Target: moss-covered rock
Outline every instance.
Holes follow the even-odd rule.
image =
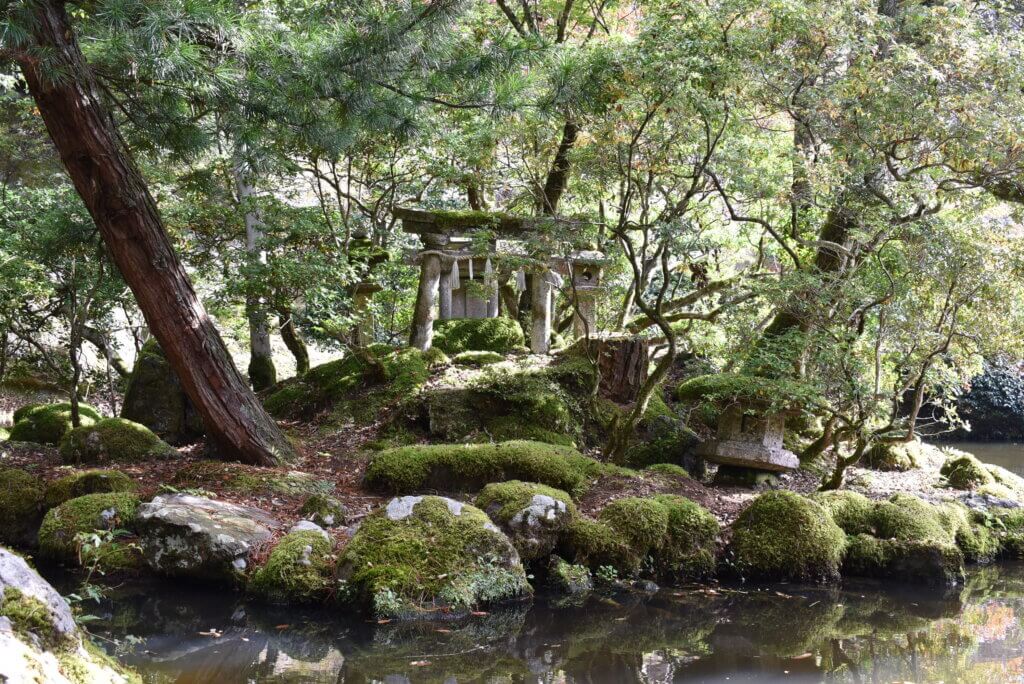
[[[599,571],[603,567],[613,568],[618,575],[628,576],[638,574],[644,559],[625,540],[621,534],[607,523],[580,516],[571,523],[564,536],[563,543],[565,553],[577,563]]]
[[[201,489],[215,483],[220,489],[253,495],[264,495],[277,494],[294,497],[327,494],[333,490],[333,483],[317,479],[313,474],[297,471],[281,471],[235,463],[208,460],[191,463],[177,471],[173,479],[173,484],[179,487]]]
[[[450,364],[451,360],[448,355],[436,347],[431,347],[431,348],[423,352],[423,359],[429,369],[441,368]]]
[[[499,363],[504,360],[504,356],[498,352],[471,350],[458,353],[452,358],[452,362],[457,365],[479,367]]]
[[[438,611],[463,613],[481,605],[522,596],[531,592],[523,567],[515,548],[480,509],[449,499],[429,496],[397,498],[366,518],[342,554],[338,566],[338,576],[352,596],[371,604],[378,617],[421,617],[433,615]]]
[[[874,506],[873,521],[876,536],[883,539],[894,539],[900,541],[937,542],[948,544],[955,544],[955,530],[948,526],[948,520],[943,517],[941,509],[915,496],[906,494],[895,494],[888,501],[879,502]]]
[[[551,556],[548,567],[547,576],[547,583],[550,588],[559,593],[574,596],[589,593],[593,588],[593,579],[590,571],[586,566],[571,564],[558,556]]]
[[[177,454],[176,450],[143,425],[123,418],[107,418],[99,421],[92,425],[79,427],[69,431],[60,442],[60,451],[63,462],[70,464],[102,464],[112,462],[136,462],[171,457]]]
[[[963,555],[955,545],[933,541],[911,541],[892,539],[880,539],[867,534],[850,536],[843,564],[843,574],[848,576],[873,577],[917,584],[948,586],[961,582],[964,576]]]
[[[139,503],[138,497],[133,494],[125,492],[91,494],[69,500],[46,513],[39,531],[39,550],[43,557],[64,561],[74,561],[78,559],[78,544],[76,537],[81,533],[87,533],[99,530],[112,530],[131,523]]]
[[[494,441],[501,442],[505,441],[524,440],[571,447],[576,447],[576,440],[572,435],[559,432],[541,427],[533,423],[525,421],[519,416],[503,416],[487,421],[486,430]]]
[[[741,513],[732,526],[733,533],[730,548],[736,569],[743,575],[765,579],[778,579],[817,582],[837,580],[847,537],[824,508],[810,499],[789,491],[774,491],[760,495]]]
[[[654,560],[658,576],[673,579],[703,579],[712,576],[716,566],[716,543],[719,532],[719,525],[716,518],[702,506],[682,496],[670,495],[657,495],[652,498],[668,512],[667,536],[657,548],[654,554]]]
[[[298,512],[305,519],[313,522],[321,527],[328,528],[344,525],[347,521],[347,510],[342,503],[330,495],[319,493],[315,493],[307,498]]]
[[[686,469],[674,463],[656,463],[645,468],[645,472],[666,476],[680,478],[690,478],[690,475]]]
[[[44,513],[43,502],[44,494],[43,485],[40,479],[23,470],[11,468],[0,470],[0,511],[0,542],[21,546],[34,546],[38,529]]]
[[[847,534],[854,535],[863,533],[870,534],[874,532],[874,503],[861,493],[845,490],[836,490],[814,493],[811,498],[829,512],[835,523]]]
[[[475,491],[490,483],[518,480],[548,485],[578,495],[584,491],[592,478],[605,473],[622,471],[589,458],[570,448],[530,441],[511,441],[494,444],[416,445],[381,451],[375,455],[368,466],[365,477],[365,485],[373,490],[399,494],[431,489],[445,491]]]
[[[993,477],[995,486],[1002,488],[1005,494],[999,498],[1007,498],[1018,502],[1019,503],[1024,503],[1024,479],[1012,472],[1002,467],[991,464],[985,464],[985,468]],[[979,492],[984,493],[984,486],[979,488]]]
[[[921,467],[918,457],[919,443],[915,442],[898,442],[894,443],[881,443],[873,445],[865,454],[862,461],[866,467],[877,470],[902,472]]]
[[[940,472],[946,479],[949,486],[958,489],[970,490],[995,483],[994,477],[977,458],[967,452],[956,452],[941,467]]]
[[[8,438],[12,441],[29,442],[58,446],[62,439],[72,428],[70,402],[48,404],[33,404],[22,408],[15,412],[16,420]],[[89,426],[100,420],[102,416],[95,408],[83,403],[79,403],[79,414],[81,426]]]
[[[518,322],[506,317],[481,319],[454,319],[434,322],[434,330],[433,345],[449,355],[456,355],[466,351],[486,351],[506,354],[516,350],[525,344],[525,338]]]
[[[275,603],[295,603],[310,602],[325,599],[333,588],[334,557],[332,553],[332,545],[328,537],[318,531],[293,531],[281,538],[264,564],[255,571],[248,585],[248,592]]]
[[[46,485],[44,496],[44,504],[47,509],[55,507],[69,500],[89,494],[116,492],[131,492],[136,490],[135,482],[127,475],[117,470],[106,470],[92,469],[69,474],[51,482]]]
[[[183,390],[179,379],[154,338],[144,344],[137,357],[128,382],[121,413],[121,417],[146,426],[166,442],[176,445],[191,443],[203,435],[204,429],[199,415]]]
[[[569,494],[561,490],[539,484],[517,481],[487,484],[475,500],[475,505],[486,513],[508,536],[524,561],[532,561],[549,555],[555,547],[561,534],[568,527],[578,514]]]

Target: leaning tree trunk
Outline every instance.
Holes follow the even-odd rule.
[[[286,306],[282,306],[277,309],[279,321],[279,328],[282,339],[294,358],[296,365],[296,375],[300,376],[309,370],[310,364],[308,349],[294,322],[294,316],[291,310]]]
[[[61,0],[49,0],[36,3],[34,36],[39,50],[15,55],[51,137],[71,179],[101,233],[112,258],[134,294],[148,324],[202,418],[211,442],[223,457],[261,465],[275,465],[294,453],[290,444],[238,373],[215,327],[198,298],[187,275],[172,246],[147,185],[117,131],[115,123],[99,99],[97,83],[81,52]],[[40,63],[39,54],[45,55],[45,67]],[[43,69],[59,77],[48,78]]]

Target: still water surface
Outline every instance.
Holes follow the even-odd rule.
[[[155,586],[121,587],[107,603],[86,608],[100,618],[89,626],[125,662],[143,673],[147,681],[187,684],[243,684],[249,682],[749,682],[1024,682],[1024,563],[972,569],[966,585],[948,593],[863,583],[830,589],[777,585],[756,591],[747,586],[667,589],[656,595],[595,596],[574,605],[540,597],[531,605],[508,606],[461,622],[377,625],[318,610],[282,609],[246,602],[230,593],[193,589],[166,590]]]
[[[1019,475],[1024,476],[1024,444],[996,442],[955,442],[947,445],[972,453],[985,463],[989,463],[1003,467]]]

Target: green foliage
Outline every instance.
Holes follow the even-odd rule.
[[[324,600],[333,587],[334,558],[332,554],[332,545],[328,538],[316,531],[297,531],[288,534],[281,538],[271,552],[266,562],[255,571],[246,587],[249,592],[274,603],[298,603]]]
[[[59,478],[47,484],[44,497],[44,504],[47,509],[57,506],[71,499],[94,493],[131,492],[136,489],[135,483],[128,475],[116,470],[102,470],[94,469],[74,473]]]
[[[812,388],[796,381],[735,373],[721,373],[690,378],[679,385],[676,390],[676,397],[679,401],[690,402],[711,401],[727,404],[738,401],[749,404],[769,406],[778,410],[803,407],[814,400]]]
[[[588,487],[590,480],[603,474],[623,471],[584,456],[572,448],[529,441],[511,441],[493,444],[415,445],[382,451],[374,455],[367,468],[364,483],[372,490],[400,494],[433,489],[443,491],[475,491],[490,483],[517,480],[540,483],[566,491],[577,497]]]
[[[457,353],[451,360],[457,365],[474,366],[483,366],[503,362],[504,356],[498,352],[486,351],[469,350]]]
[[[836,580],[846,543],[845,535],[822,506],[809,499],[788,491],[774,491],[760,495],[742,511],[732,526],[733,532],[730,548],[737,571],[746,576],[768,579],[779,579],[816,582]]]
[[[176,450],[164,442],[145,426],[123,418],[107,418],[88,426],[84,425],[66,433],[60,443],[61,460],[69,464],[98,464],[123,461],[144,461],[172,457],[177,454]]]
[[[38,478],[23,470],[12,468],[0,469],[0,490],[4,493],[0,500],[0,542],[7,544],[23,545],[31,543],[34,539],[37,528],[43,513],[43,484]]]
[[[914,442],[904,443],[900,442],[894,443],[888,442],[873,445],[865,454],[862,460],[865,466],[877,470],[903,472],[920,467],[917,457],[917,451],[918,443]]]
[[[517,350],[525,344],[523,333],[517,321],[506,317],[484,319],[454,319],[434,322],[433,345],[447,354],[453,356],[468,351],[487,351],[502,354],[507,354]]]
[[[345,548],[339,561],[339,576],[356,596],[373,604],[378,617],[409,617],[442,607],[457,612],[465,612],[477,606],[530,593],[525,574],[513,548],[501,533],[495,529],[483,512],[469,505],[462,505],[455,513],[444,498],[423,497],[406,517],[392,521],[385,510],[379,510],[366,518],[353,538]]]
[[[67,432],[72,429],[71,418],[71,405],[65,402],[50,404],[34,404],[23,407],[15,412],[15,423],[11,431],[9,439],[15,441],[32,442],[57,446]],[[100,413],[90,405],[79,403],[79,410],[82,427],[89,426],[102,419]]]
[[[90,494],[67,501],[46,513],[39,531],[39,551],[43,557],[64,561],[78,561],[79,535],[96,531],[110,530],[130,524],[139,503],[138,496],[126,492]]]

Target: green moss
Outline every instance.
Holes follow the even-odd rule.
[[[737,570],[743,574],[765,579],[783,579],[803,581],[826,581],[837,579],[845,545],[845,535],[822,506],[809,499],[788,491],[773,491],[758,496],[739,516],[732,526],[733,534],[730,548]]]
[[[145,426],[123,418],[110,418],[101,420],[90,426],[82,426],[69,431],[60,442],[61,459],[68,464],[98,464],[119,461],[145,461],[162,458],[168,458],[177,454],[176,450],[161,439]]]
[[[14,426],[11,430],[9,439],[13,441],[30,442],[57,446],[68,431],[72,430],[70,402],[59,403],[32,405],[25,407],[14,413],[17,417]],[[99,412],[93,407],[80,402],[79,409],[81,427],[92,425],[101,419]]]
[[[10,430],[5,427],[0,427],[0,442],[7,441],[10,435]]]
[[[599,519],[620,533],[633,548],[643,552],[660,546],[668,531],[669,513],[667,508],[652,498],[628,497],[611,502],[600,512]]]
[[[627,576],[637,574],[640,570],[643,557],[627,544],[618,531],[606,523],[579,516],[565,532],[564,544],[569,555],[578,563],[594,569],[606,566],[614,568],[622,575]]]
[[[341,502],[329,495],[317,493],[310,496],[306,499],[299,511],[300,516],[326,528],[344,525],[347,521],[347,510]]]
[[[998,520],[989,514],[970,510],[958,503],[945,504],[947,518],[955,528],[954,536],[956,544],[962,552],[966,561],[972,563],[991,563],[1000,554],[1002,547]]]
[[[985,468],[992,476],[996,485],[1004,488],[1010,495],[1002,497],[1024,503],[1024,479],[1008,470],[999,466],[989,464],[985,464]]]
[[[145,567],[145,563],[141,548],[137,543],[127,541],[109,540],[96,545],[83,545],[80,550],[81,566],[88,568],[94,568],[99,573],[109,575],[139,575]]]
[[[45,603],[34,597],[25,594],[15,586],[7,586],[0,589],[0,615],[8,618],[11,622],[15,633],[28,638],[34,637],[39,639],[43,646],[51,650],[61,650],[70,646],[74,639],[69,635],[62,635],[56,628],[51,617],[50,610]]]
[[[514,372],[506,370],[488,369],[474,384],[473,389],[500,402],[506,409],[503,415],[515,417],[523,424],[531,424],[548,431],[569,435],[577,434],[580,428],[576,405],[566,390],[544,373],[528,372]]]
[[[760,404],[770,405],[778,409],[799,408],[810,398],[809,387],[791,380],[735,373],[720,373],[693,377],[680,384],[675,391],[678,400],[688,402],[702,402],[731,403],[737,401]]]
[[[429,369],[433,369],[449,365],[451,363],[451,359],[443,351],[436,347],[432,347],[423,353],[423,359]]]
[[[57,506],[71,499],[94,493],[121,492],[130,492],[136,489],[135,483],[128,475],[116,470],[102,470],[94,469],[74,473],[57,479],[47,484],[44,497],[44,504],[47,509]]]
[[[481,351],[471,350],[458,353],[453,357],[452,362],[457,365],[472,366],[484,366],[502,362],[505,358],[502,354],[491,351]]]
[[[894,539],[901,541],[938,542],[952,545],[955,541],[955,530],[950,529],[940,509],[914,496],[906,494],[895,494],[887,501],[876,503],[873,514],[873,523],[876,536],[883,539]]]
[[[512,441],[493,444],[415,445],[382,451],[374,456],[366,470],[365,483],[372,490],[393,493],[412,493],[426,489],[446,491],[474,491],[490,483],[515,479],[543,484],[561,489],[577,496],[587,488],[590,479],[606,473],[627,472],[588,458],[571,448],[529,441]]]
[[[712,575],[716,566],[716,544],[719,532],[719,525],[716,518],[702,506],[684,497],[673,495],[656,495],[652,499],[668,511],[667,536],[656,549],[654,559],[659,576],[675,579],[702,579]]]
[[[876,444],[864,454],[863,460],[864,466],[877,470],[902,472],[921,467],[920,463],[917,457],[918,445],[917,441],[907,443],[882,443]]]
[[[40,479],[25,471],[11,468],[0,470],[0,506],[0,541],[8,544],[27,545],[33,543],[43,512],[43,485]]]
[[[964,452],[960,452],[944,462],[939,473],[945,477],[949,486],[958,489],[968,490],[995,483],[994,477],[977,458],[970,454]]]
[[[255,355],[250,357],[250,362],[248,368],[248,375],[252,386],[255,391],[260,392],[270,388],[276,384],[277,378],[276,369],[274,365],[272,357],[268,355]]]
[[[488,351],[507,355],[525,344],[525,339],[521,328],[517,321],[506,317],[484,319],[454,319],[434,322],[433,345],[449,355],[455,355],[467,351]]]
[[[570,564],[558,556],[552,556],[548,571],[548,585],[557,592],[570,595],[585,594],[593,589],[593,581],[590,570],[586,566]]]
[[[39,549],[42,556],[54,559],[67,561],[76,560],[78,555],[76,536],[80,533],[86,533],[98,530],[111,530],[131,523],[140,500],[134,494],[123,492],[90,494],[70,500],[50,510],[45,516],[39,531]]]
[[[322,534],[315,531],[298,531],[284,535],[272,551],[265,564],[256,570],[248,586],[248,591],[269,601],[278,603],[309,602],[324,599],[333,587],[334,558],[332,554],[332,543]]]
[[[576,444],[574,438],[570,435],[543,428],[533,423],[527,422],[516,416],[502,416],[486,422],[486,430],[495,441],[526,440],[574,448]]]
[[[496,530],[481,510],[464,504],[454,512],[446,499],[427,496],[415,504],[410,514],[398,520],[392,520],[384,509],[367,517],[344,551],[339,563],[339,577],[346,581],[348,589],[363,600],[372,602],[376,613],[382,617],[407,617],[439,609],[463,612],[479,605],[523,595],[530,591],[525,574],[514,550],[502,533]]]
[[[909,541],[893,539],[880,539],[864,533],[849,538],[843,565],[843,575],[881,578],[910,583],[948,586],[963,581],[963,554],[955,545],[933,541]]]
[[[848,534],[853,535],[864,533],[871,534],[874,530],[874,503],[863,495],[859,493],[846,490],[835,491],[817,492],[810,497],[829,512],[835,523]]]
[[[645,468],[645,472],[648,472],[675,477],[691,478],[690,477],[689,473],[681,466],[671,463],[656,463]]]
[[[506,522],[525,507],[529,506],[532,499],[535,495],[547,496],[564,503],[572,517],[578,515],[575,505],[568,493],[562,490],[536,483],[514,480],[510,481],[489,484],[482,489],[474,501],[476,507],[487,512],[490,517],[497,522],[502,523]]]
[[[221,489],[248,494],[279,494],[292,497],[317,494],[328,494],[333,488],[333,483],[323,480],[319,480],[312,474],[296,471],[283,472],[242,464],[219,461],[198,461],[185,466],[176,473],[173,482],[176,486],[195,488],[209,487],[213,482]]]

